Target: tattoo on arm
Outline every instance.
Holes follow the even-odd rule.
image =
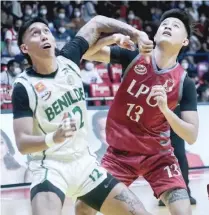
[[[89,44],[89,46],[92,46],[98,39],[101,33],[119,33],[130,36],[130,37],[133,41],[137,41],[137,36],[140,31],[139,31],[133,27],[127,24],[117,20],[103,16],[97,16],[92,19],[85,25],[80,29],[76,36],[81,36],[86,39],[86,40]]]
[[[132,215],[136,215],[137,214],[137,210],[136,205],[138,205],[145,210],[143,205],[132,191],[128,190],[124,190],[126,189],[122,190],[120,194],[117,195],[113,198],[119,201],[124,202],[128,205],[130,214]]]
[[[183,189],[178,189],[174,190],[166,192],[165,196],[163,198],[165,202],[165,203],[170,204],[177,201],[182,200],[189,199],[189,196],[187,190]]]

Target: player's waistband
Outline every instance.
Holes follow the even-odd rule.
[[[160,150],[157,152],[150,154],[137,152],[131,151],[127,151],[118,149],[111,146],[109,146],[107,150],[109,152],[115,154],[127,156],[136,155],[145,155],[149,156],[154,155],[160,153],[164,154],[165,153],[169,153],[173,151],[171,148],[162,150]]]

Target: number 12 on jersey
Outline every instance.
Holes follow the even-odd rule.
[[[126,114],[132,121],[138,122],[140,118],[140,116],[143,112],[144,111],[142,107],[138,105],[136,107],[136,104],[131,104],[129,103],[127,104],[129,107]]]

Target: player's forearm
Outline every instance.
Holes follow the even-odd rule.
[[[16,138],[17,146],[19,151],[23,154],[28,154],[43,151],[47,149],[48,149],[48,147],[45,142],[45,136],[36,136],[24,134],[21,134],[20,137]]]
[[[89,44],[90,47],[97,41],[101,33],[121,33],[121,34],[130,36],[131,40],[135,42],[136,42],[138,37],[140,33],[140,31],[129,25],[123,22],[110,18],[103,16],[97,16],[92,19],[84,26],[81,28],[77,34],[77,36],[81,36],[86,39],[86,40]]]
[[[181,119],[174,113],[168,108],[163,113],[165,117],[169,123],[174,132],[183,139],[190,144],[192,144],[196,141],[197,137],[197,128],[192,124],[188,123]]]
[[[116,35],[110,35],[112,36],[108,36],[98,40],[95,44],[90,47],[84,55],[83,57],[84,59],[88,59],[89,57],[94,55],[104,47],[107,46],[111,45],[116,43],[115,36]]]

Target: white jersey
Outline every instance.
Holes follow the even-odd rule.
[[[62,144],[58,144],[42,152],[31,153],[32,159],[42,159],[49,158],[63,160],[74,160],[81,156],[84,151],[88,150],[87,135],[87,111],[82,81],[80,75],[80,69],[74,62],[62,56],[58,56],[57,59],[58,69],[55,77],[53,78],[43,77],[45,78],[31,76],[25,71],[16,79],[15,83],[21,83],[25,88],[28,94],[30,107],[34,114],[33,119],[34,119],[33,124],[34,127],[33,132],[34,135],[43,135],[55,131],[61,123],[64,118],[69,117],[75,117],[77,126],[79,128],[73,137],[65,140]]]

